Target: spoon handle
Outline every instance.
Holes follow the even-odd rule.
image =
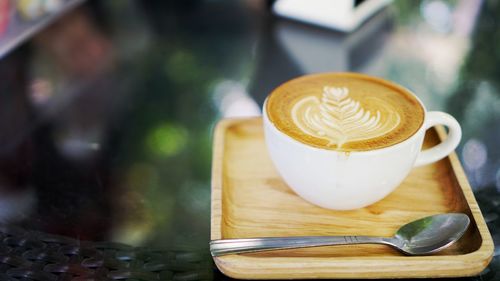
[[[219,256],[229,254],[245,253],[274,250],[324,246],[373,243],[378,244],[387,244],[392,245],[391,238],[387,238],[363,236],[303,236],[301,237],[278,237],[256,238],[234,239],[230,239],[214,240],[210,242],[210,249],[212,256]]]

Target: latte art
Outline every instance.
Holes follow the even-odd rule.
[[[424,108],[415,96],[404,88],[388,81],[377,78],[355,73],[323,73],[304,76],[284,83],[273,91],[266,101],[265,112],[269,120],[278,130],[299,142],[322,149],[335,150],[347,152],[354,151],[364,151],[387,147],[402,142],[416,133],[422,125],[424,120]]]
[[[399,125],[401,119],[396,110],[387,105],[382,101],[377,101],[375,97],[373,103],[378,104],[379,109],[373,112],[364,109],[360,102],[352,99],[349,95],[349,89],[345,87],[340,88],[325,86],[323,92],[321,99],[315,96],[307,96],[297,102],[292,109],[291,116],[295,125],[305,133],[328,141],[328,146],[335,145],[340,149],[345,142],[359,141],[371,139],[386,134],[391,131]]]

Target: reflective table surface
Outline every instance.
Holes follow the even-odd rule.
[[[465,0],[453,1],[396,1],[372,17],[358,29],[349,34],[278,18],[270,12],[271,1],[131,1],[114,0],[110,1],[88,1],[66,15],[0,60],[0,222],[38,233],[53,234],[81,241],[111,241],[148,249],[195,253],[193,270],[172,279],[185,280],[229,279],[216,269],[208,252],[210,224],[210,183],[212,131],[216,122],[223,117],[259,116],[263,100],[274,87],[294,77],[313,72],[336,71],[362,72],[394,81],[414,91],[429,109],[449,112],[458,119],[463,129],[463,138],[457,151],[496,244],[500,243],[500,108],[500,4],[496,1]],[[496,247],[492,262],[480,276],[463,278],[463,280],[500,280],[500,248]],[[12,280],[31,280],[27,274],[19,277],[9,273]],[[147,277],[129,276],[129,280],[154,280]]]

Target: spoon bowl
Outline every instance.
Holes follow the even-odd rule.
[[[402,245],[400,250],[411,255],[422,255],[437,252],[449,246],[462,237],[471,221],[468,216],[464,214],[441,214],[420,219],[402,226],[396,233],[394,237]]]
[[[349,236],[312,236],[290,237],[273,237],[214,240],[210,242],[210,251],[213,256],[242,253],[287,249],[325,246],[355,244],[383,244],[391,246],[408,255],[422,255],[431,254],[442,250],[460,239],[467,229],[470,223],[470,219],[467,215],[460,213],[450,213],[446,214],[441,214],[425,217],[406,224],[399,228],[393,237]]]

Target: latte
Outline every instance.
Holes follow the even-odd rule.
[[[409,138],[422,126],[424,119],[424,109],[418,100],[408,91],[402,87],[384,80],[360,74],[348,73],[326,73],[305,76],[292,80],[280,86],[271,93],[267,100],[265,109],[269,119],[277,129],[289,136],[301,142],[315,147],[340,151],[364,151],[387,147],[401,142]]]

